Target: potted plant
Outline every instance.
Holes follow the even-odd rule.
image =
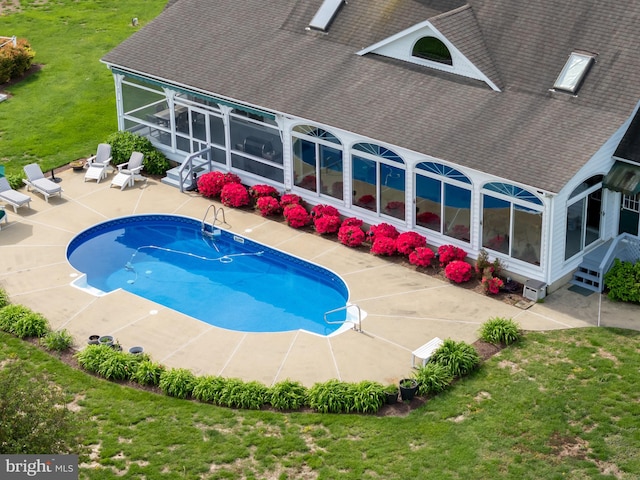
[[[99,345],[108,346],[110,347],[114,345],[113,337],[108,335],[104,335],[106,336],[101,336],[98,341]]]
[[[95,345],[99,344],[99,340],[100,336],[95,334],[94,335],[90,335],[88,338],[88,344],[91,345]]]
[[[391,385],[387,385],[384,389],[384,391],[386,398],[386,403],[389,404],[394,404],[397,402],[398,396],[398,388],[396,385],[390,384]]]
[[[418,388],[418,382],[414,379],[402,379],[399,383],[400,394],[403,401],[409,401],[413,399]]]

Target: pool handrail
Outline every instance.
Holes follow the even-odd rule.
[[[356,304],[350,304],[331,310],[324,313],[324,319],[325,323],[330,324],[343,324],[349,322],[354,324],[353,329],[358,332],[362,332],[361,322],[362,320],[361,308]],[[347,310],[351,307],[355,307],[358,313],[357,318],[357,323],[349,319],[334,321],[329,321],[327,318],[328,315],[338,312],[342,310]]]

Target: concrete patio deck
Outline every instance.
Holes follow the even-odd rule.
[[[245,333],[220,329],[123,291],[95,297],[70,285],[78,273],[66,260],[66,246],[78,232],[99,222],[121,216],[145,213],[172,213],[201,219],[211,202],[196,193],[183,193],[152,179],[123,191],[109,187],[112,176],[98,184],[94,181],[84,182],[84,173],[69,170],[57,173],[64,191],[61,198],[51,198],[47,204],[40,195],[31,192],[31,209],[7,210],[9,224],[0,230],[0,285],[10,295],[12,302],[25,305],[47,317],[53,329],[66,329],[74,336],[77,348],[82,348],[90,334],[113,335],[126,349],[138,344],[156,360],[170,367],[185,367],[197,374],[212,374],[258,381],[268,385],[288,378],[298,380],[307,385],[335,378],[345,381],[374,380],[389,384],[411,373],[411,352],[436,336],[474,343],[480,324],[493,316],[512,317],[526,330],[549,330],[600,325],[640,329],[640,309],[636,306],[612,303],[596,294],[585,297],[563,288],[528,309],[524,310],[439,280],[369,254],[355,251],[318,236],[298,231],[250,212],[225,208],[226,218],[234,232],[322,265],[338,273],[349,286],[352,301],[367,312],[362,334],[351,330],[332,337],[323,337],[298,331],[283,333]]]

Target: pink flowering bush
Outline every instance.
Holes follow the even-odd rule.
[[[334,207],[329,205],[319,204],[313,207],[310,214],[314,217],[321,217],[326,215],[339,217],[339,211]]]
[[[373,242],[370,250],[372,254],[377,255],[386,256],[390,256],[396,253],[396,243],[395,239],[388,237],[380,236],[382,237],[375,238]]]
[[[321,234],[328,234],[337,232],[340,227],[340,217],[336,215],[323,215],[313,217],[314,226],[317,232]]]
[[[481,282],[483,286],[484,290],[486,294],[491,294],[495,295],[499,293],[501,288],[504,286],[504,282],[498,277],[483,277]]]
[[[257,199],[262,197],[269,196],[274,198],[278,198],[279,194],[276,188],[272,186],[268,185],[264,185],[255,185],[249,188],[249,192],[252,198]]]
[[[453,245],[443,245],[438,248],[438,254],[440,265],[443,267],[449,264],[450,262],[458,260],[460,261],[465,259],[467,255],[467,252],[460,248]]]
[[[344,219],[341,226],[353,226],[360,227],[364,224],[362,220],[355,217],[350,217],[345,219]]]
[[[427,267],[431,265],[432,260],[435,256],[435,254],[430,248],[426,247],[418,247],[409,254],[409,262],[413,265],[421,267]]]
[[[228,184],[233,183],[240,184],[241,182],[240,178],[236,175],[232,173],[225,173],[217,171],[213,171],[204,174],[200,176],[197,182],[198,191],[205,197],[210,198],[218,197],[221,193],[223,187]]]
[[[356,247],[361,245],[364,241],[366,237],[365,233],[359,226],[355,225],[346,225],[345,226],[343,222],[343,226],[339,228],[338,233],[338,238],[341,243],[349,247]]]
[[[421,247],[426,247],[427,241],[426,237],[410,230],[409,232],[404,232],[399,235],[396,240],[396,247],[398,252],[404,255],[410,255],[416,248]]]
[[[296,205],[301,204],[302,200],[302,199],[299,195],[293,194],[286,194],[281,197],[280,201],[280,205],[283,209],[290,205]]]
[[[389,224],[385,223],[381,223],[377,225],[372,225],[369,230],[368,235],[371,238],[372,242],[381,237],[387,237],[392,239],[396,239],[399,235],[399,233],[395,227]]]
[[[310,216],[306,209],[300,204],[291,204],[284,208],[284,216],[287,223],[290,227],[295,228],[300,228],[308,225],[311,220]]]
[[[472,275],[472,268],[471,264],[461,260],[454,260],[445,266],[445,274],[446,278],[456,283],[462,283],[466,282],[470,280]]]
[[[241,183],[229,183],[224,185],[221,191],[220,196],[221,203],[226,206],[238,208],[249,204],[250,200],[249,194],[246,188]]]
[[[264,217],[269,216],[277,214],[281,211],[281,206],[277,199],[271,196],[263,196],[258,198],[256,202],[256,206],[260,213]]]

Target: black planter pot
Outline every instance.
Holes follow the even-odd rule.
[[[143,347],[139,346],[134,346],[129,349],[129,353],[134,354],[142,354],[143,352]]]
[[[399,384],[400,392],[401,397],[403,401],[409,401],[413,399],[415,395],[418,388],[417,380],[412,379],[402,379]]]
[[[114,343],[113,340],[113,338],[114,337],[106,335],[108,336],[103,336],[99,337],[98,342],[101,345],[112,347]]]
[[[390,392],[385,392],[386,400],[386,404],[396,404],[398,399],[398,393],[397,391],[392,393]]]
[[[91,345],[95,345],[99,344],[99,340],[100,336],[98,335],[90,335],[88,338],[88,344]]]

